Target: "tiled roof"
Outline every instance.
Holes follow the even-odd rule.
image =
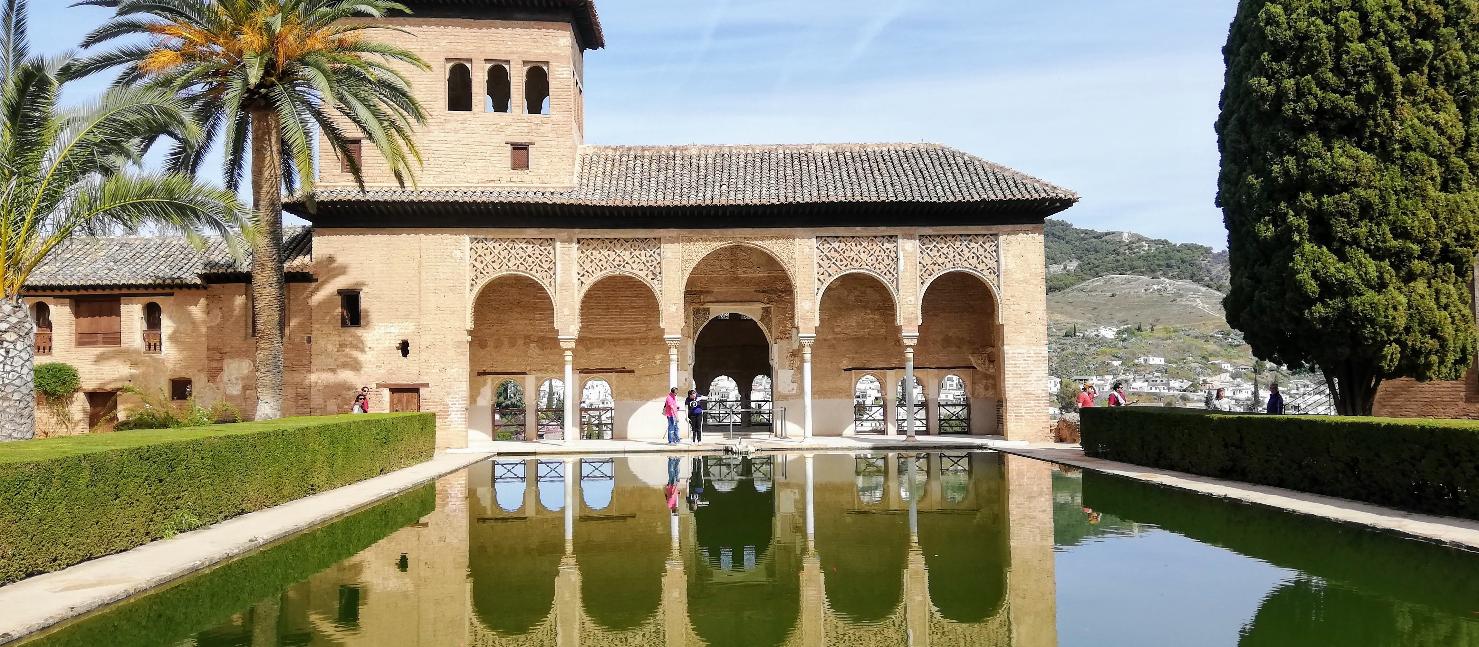
[[[380,188],[319,188],[313,196],[317,202],[370,203],[405,202],[537,204],[601,207],[720,207],[825,204],[977,204],[1014,203],[1062,210],[1078,200],[1077,193],[949,147],[931,144],[846,144],[836,145],[723,146],[582,146],[573,186],[554,188],[450,187],[412,189]],[[308,210],[302,197],[289,201],[296,213]]]
[[[207,277],[231,277],[249,273],[249,258],[234,258],[223,241],[213,238],[200,248],[181,237],[120,236],[114,237],[78,237],[70,239],[55,249],[33,273],[26,283],[27,289],[63,289],[153,287],[203,287]],[[293,227],[284,231],[284,268],[290,272],[308,272],[311,258],[312,230],[306,227]]]
[[[434,15],[436,9],[447,9],[472,11],[487,10],[501,10],[513,12],[515,16],[538,18],[543,12],[554,12],[567,15],[578,30],[582,46],[586,49],[600,49],[605,46],[604,35],[594,0],[406,0],[402,2],[413,10],[415,15]]]

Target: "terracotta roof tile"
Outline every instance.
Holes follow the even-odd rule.
[[[250,258],[234,258],[223,241],[216,239],[208,240],[203,247],[197,247],[182,237],[119,236],[115,237],[93,237],[77,236],[63,243],[33,272],[26,285],[28,290],[147,287],[203,287],[208,276],[245,274],[249,272]],[[285,270],[292,272],[307,272],[310,268],[312,245],[312,229],[305,227],[292,227],[284,231]]]

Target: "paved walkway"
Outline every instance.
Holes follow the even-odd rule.
[[[1344,523],[1358,524],[1421,540],[1472,550],[1479,550],[1479,521],[1409,512],[1362,502],[1237,481],[1226,480],[1088,457],[1079,447],[1061,446],[1052,448],[1036,447],[998,447],[1003,452],[1080,467],[1214,496],[1225,497],[1292,512],[1320,517]]]
[[[148,544],[128,551],[79,564],[63,570],[38,576],[0,588],[0,644],[34,633],[66,620],[154,588],[316,526],[405,491],[482,460],[485,456],[440,454],[428,462],[264,510],[243,515],[212,526]]]

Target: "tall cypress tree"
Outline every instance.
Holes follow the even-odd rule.
[[[1257,357],[1277,363],[1318,368],[1324,375],[1342,415],[1369,415],[1377,388],[1387,378],[1457,379],[1475,355],[1476,335],[1470,283],[1479,232],[1479,0],[1241,0],[1224,52],[1227,70],[1217,130],[1222,158],[1218,199],[1229,235],[1231,286],[1224,303],[1230,325],[1242,331]]]

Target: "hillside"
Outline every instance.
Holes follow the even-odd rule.
[[[1046,221],[1045,240],[1049,292],[1054,292],[1072,287],[1090,279],[1112,274],[1131,275],[1188,281],[1216,290],[1225,290],[1228,282],[1227,256],[1225,252],[1216,252],[1205,246],[1150,238],[1129,232],[1107,232],[1078,228],[1064,221],[1050,219]]]
[[[1050,293],[1048,300],[1050,318],[1060,326],[1072,323],[1106,326],[1142,325],[1173,326],[1212,330],[1227,328],[1221,304],[1222,293],[1193,282],[1162,278],[1116,274],[1093,278],[1069,288]]]

